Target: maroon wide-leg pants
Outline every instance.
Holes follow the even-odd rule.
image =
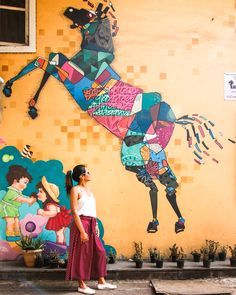
[[[68,256],[68,260],[66,276],[66,280],[84,280],[97,279],[100,277],[105,277],[107,273],[106,270],[106,253],[102,243],[99,237],[98,238],[95,231],[96,223],[96,218],[85,216],[80,216],[83,225],[85,230],[90,240],[84,243],[81,242],[80,233],[74,222],[73,221],[70,227],[70,240]]]

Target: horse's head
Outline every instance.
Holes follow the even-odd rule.
[[[94,20],[97,16],[95,12],[84,9],[79,9],[79,10],[72,7],[68,7],[65,11],[64,14],[66,17],[70,19],[73,23],[70,27],[73,29],[78,27],[81,28],[85,26],[87,24]]]
[[[81,48],[84,49],[84,48],[98,51],[105,51],[113,53],[114,49],[113,47],[112,36],[109,18],[108,18],[107,14],[110,8],[114,9],[110,1],[110,4],[103,9],[103,4],[99,3],[97,7],[94,11],[85,9],[84,8],[78,9],[72,7],[68,7],[63,14],[74,23],[70,26],[72,29],[77,28],[81,29],[83,41],[82,40]]]
[[[72,20],[73,24],[72,23],[71,28],[75,28],[79,27],[81,28],[83,27],[92,21],[96,20],[94,19],[101,20],[102,18],[106,18],[106,15],[111,6],[114,11],[114,6],[113,8],[111,1],[109,5],[103,9],[103,4],[101,3],[99,3],[95,11],[84,9],[83,8],[78,10],[78,9],[71,7],[69,7],[65,10],[64,15],[71,20]]]

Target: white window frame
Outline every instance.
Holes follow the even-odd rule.
[[[26,18],[25,24],[26,28],[25,33],[26,42],[25,44],[13,43],[0,42],[0,53],[13,53],[20,52],[24,53],[31,52],[36,52],[36,0],[26,0],[26,8],[24,9],[11,7],[0,5],[0,8],[3,8],[15,10],[21,10],[26,11]]]

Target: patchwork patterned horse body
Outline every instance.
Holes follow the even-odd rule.
[[[127,170],[135,173],[139,181],[149,188],[149,192],[152,210],[152,218],[147,227],[147,231],[151,233],[156,232],[158,224],[157,213],[157,201],[158,189],[153,180],[157,179],[166,189],[166,196],[177,216],[175,227],[176,233],[185,230],[184,219],[181,214],[176,201],[176,190],[178,186],[176,178],[167,161],[164,149],[167,145],[173,132],[176,120],[175,116],[170,106],[162,100],[161,96],[158,92],[143,93],[143,90],[122,81],[119,75],[112,69],[110,65],[114,58],[114,50],[111,30],[106,7],[103,11],[100,3],[95,12],[84,9],[78,10],[72,7],[67,8],[64,15],[73,22],[71,28],[80,27],[82,35],[81,50],[70,59],[61,53],[50,53],[48,61],[40,57],[34,60],[22,70],[19,74],[8,81],[4,88],[5,95],[10,97],[12,84],[18,79],[36,68],[42,68],[45,72],[40,86],[34,97],[29,104],[29,115],[34,119],[37,115],[37,110],[35,106],[42,88],[51,75],[62,82],[81,108],[116,136],[122,140],[121,159],[123,164]]]

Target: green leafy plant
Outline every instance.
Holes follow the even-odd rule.
[[[219,245],[219,242],[217,242],[213,240],[206,240],[206,246],[208,247],[209,251],[209,255],[213,254],[214,256],[216,252]]]
[[[110,264],[115,263],[116,259],[116,257],[117,257],[115,252],[111,250],[110,250],[108,254],[107,260],[108,258],[108,263],[112,263]]]
[[[236,259],[236,244],[232,245],[234,246],[229,246],[230,254],[231,252],[231,257],[234,259]]]
[[[157,248],[149,248],[148,250],[150,255],[156,256],[157,252]]]
[[[219,242],[217,242],[213,240],[205,240],[205,244],[203,247],[202,245],[201,252],[203,256],[203,259],[206,260],[211,259],[209,258],[215,255],[219,245]]]
[[[56,250],[51,250],[49,253],[50,261],[59,261],[60,259],[60,255],[58,251]]]
[[[143,261],[143,247],[142,242],[134,242],[135,254],[133,255],[133,259],[135,262],[139,261]]]
[[[157,248],[150,248],[148,249],[149,253],[151,262],[155,262],[156,260],[157,252]]]
[[[200,252],[201,250],[202,257],[203,255],[203,260],[209,260],[209,250],[207,246],[202,246]]]
[[[156,260],[164,260],[164,255],[161,254],[160,250],[157,250],[156,253]]]
[[[201,256],[201,251],[199,250],[194,249],[191,253],[193,256],[193,261],[196,262],[200,262]]]
[[[182,247],[181,246],[178,250],[177,255],[177,259],[179,260],[183,260],[185,255],[184,251]]]
[[[44,241],[41,240],[43,239],[37,238],[33,238],[33,237],[29,235],[30,236],[22,236],[20,241],[16,241],[15,243],[23,250],[37,250],[42,249],[43,251],[44,245]]]
[[[172,258],[172,261],[175,261],[177,259],[178,255],[179,248],[176,243],[171,246],[173,247],[169,247],[170,252],[170,256],[168,257]]]

